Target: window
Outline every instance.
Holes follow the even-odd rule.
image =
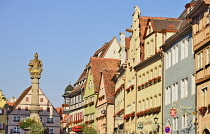
[[[142,103],[142,110],[145,110],[145,100],[143,100]]]
[[[187,114],[183,114],[185,115],[182,115],[182,128],[187,128],[188,124],[188,118]]]
[[[149,109],[149,99],[147,97],[145,105],[146,110],[148,107]]]
[[[196,21],[197,27],[196,26],[196,31],[197,33],[200,29],[200,17],[197,17]]]
[[[174,117],[173,120],[173,130],[179,130],[178,127],[178,117]]]
[[[0,109],[0,115],[4,115],[4,109]]]
[[[26,97],[26,101],[29,101],[29,97]]]
[[[0,123],[0,130],[4,130],[4,124],[2,123]]]
[[[209,46],[206,50],[206,65],[210,63],[210,48]]]
[[[200,52],[197,56],[197,70],[201,69],[202,67],[203,69],[203,52]]]
[[[43,118],[41,116],[40,119],[41,123],[43,120]]]
[[[48,116],[47,121],[47,123],[54,123],[53,118],[49,118]]]
[[[185,78],[181,80],[181,98],[187,97],[188,95],[188,78]]]
[[[158,105],[158,99],[156,94],[154,97],[154,107],[157,107]]]
[[[175,101],[179,100],[178,99],[178,83],[177,82],[173,84],[172,87],[172,102]]]
[[[92,81],[90,79],[89,85],[89,89],[92,88]]]
[[[21,111],[21,106],[18,106],[18,111]]]
[[[94,101],[94,96],[90,98],[92,103],[93,100]]]
[[[40,112],[43,112],[43,107],[40,107]]]
[[[47,107],[47,112],[50,112],[50,107]]]
[[[14,117],[13,121],[16,122],[20,122],[20,116],[14,116]]]
[[[208,100],[207,99],[207,95],[208,91],[207,87],[206,87],[202,89],[202,95],[201,93],[202,97],[201,96],[202,100],[202,104],[203,106],[207,106]]]
[[[187,57],[188,55],[188,49],[189,41],[188,37],[184,39],[181,41],[181,60]]]
[[[206,20],[206,24],[209,24],[210,22],[210,8],[208,8],[207,11]]]
[[[191,94],[194,95],[195,93],[195,77],[193,73],[191,76]]]
[[[170,89],[171,91],[170,86],[168,86],[165,91],[165,105],[171,104],[170,103],[170,96],[171,94],[170,91],[171,93]]]
[[[54,129],[52,128],[49,129],[49,134],[53,134],[54,133]]]
[[[127,108],[127,114],[131,112],[131,105],[128,105]]]
[[[172,49],[172,65],[176,64],[178,61],[178,45],[175,45]]]
[[[149,107],[152,108],[153,106],[153,98],[151,96],[150,101]]]
[[[40,102],[43,102],[43,98],[40,98]]]
[[[28,107],[25,107],[25,111],[28,111]]]
[[[168,50],[167,53],[167,59],[166,60],[167,68],[171,67],[171,50]]]
[[[20,133],[20,127],[13,127],[12,132],[15,133]]]

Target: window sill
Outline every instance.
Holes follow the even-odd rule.
[[[210,65],[210,63],[209,63],[205,65],[205,68],[208,68]]]
[[[199,68],[201,69],[196,70],[196,74],[197,73],[203,70],[203,67]]]

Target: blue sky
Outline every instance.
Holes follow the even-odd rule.
[[[125,28],[130,28],[132,20],[132,14],[136,5],[140,7],[143,16],[170,17],[178,17],[184,9],[185,4],[191,1],[189,0],[0,0],[0,83],[0,90],[2,90],[6,98],[10,98],[13,96],[18,98],[22,91],[31,85],[31,80],[29,75],[28,66],[29,61],[34,58],[34,53],[39,52],[39,58],[43,63],[43,69],[42,76],[40,80],[40,87],[55,107],[61,106],[63,102],[62,94],[64,93],[64,89],[69,83],[74,84],[85,67],[93,53],[105,43],[110,41],[115,35],[119,40],[119,32],[125,32]]]

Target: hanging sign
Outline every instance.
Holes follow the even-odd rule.
[[[170,110],[170,116],[172,117],[176,116],[176,109],[172,108]]]

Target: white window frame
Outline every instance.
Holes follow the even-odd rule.
[[[206,48],[206,64],[207,66],[210,62],[210,47]]]
[[[54,128],[49,128],[49,134],[53,134],[54,132]]]
[[[171,87],[169,85],[167,88],[166,86],[165,93],[165,105],[166,105],[170,104],[171,100]]]
[[[187,97],[188,95],[188,77],[181,79],[181,98]]]
[[[2,123],[0,123],[0,130],[3,130],[4,124]]]
[[[172,87],[172,102],[179,100],[178,99],[178,83],[177,82],[173,84]]]
[[[51,117],[47,117],[47,123],[54,123],[54,119]]]
[[[174,131],[179,130],[178,127],[178,117],[173,117],[173,129]]]
[[[188,116],[189,115],[185,114],[183,115],[182,116],[182,128],[187,128],[188,124]]]
[[[195,75],[193,73],[191,76],[191,95],[194,95],[196,91],[195,82]]]
[[[20,122],[20,116],[14,116],[14,117],[13,121],[16,122]]]

